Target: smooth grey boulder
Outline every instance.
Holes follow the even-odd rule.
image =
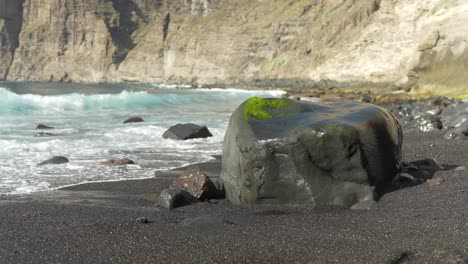
[[[185,190],[178,188],[167,188],[169,189],[164,189],[160,194],[160,196],[158,202],[159,205],[168,209],[171,209],[196,203],[198,202],[198,199],[191,194]]]
[[[185,124],[178,124],[171,127],[163,133],[163,138],[168,139],[185,140],[189,139],[202,138],[212,137],[213,136],[206,126],[201,126],[194,124],[189,123]]]
[[[392,179],[398,172],[401,159],[402,130],[397,120],[389,111],[372,104],[353,102],[337,102],[329,104],[319,104],[298,102],[287,99],[263,99],[254,97],[241,104],[232,114],[224,140],[222,153],[223,157],[221,179],[224,185],[227,199],[233,204],[250,203],[308,203],[312,205],[336,205],[350,207],[355,204],[371,201],[391,185]]]
[[[67,163],[70,161],[65,157],[61,156],[55,156],[51,158],[42,162],[38,163],[37,166],[51,165],[55,165]]]

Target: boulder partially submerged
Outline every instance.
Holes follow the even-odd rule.
[[[51,158],[42,162],[38,163],[37,166],[51,165],[55,165],[64,164],[69,162],[68,158],[61,156],[55,156]]]
[[[139,117],[132,117],[127,119],[122,123],[124,124],[131,123],[135,123],[144,122],[143,118]]]
[[[389,111],[371,104],[352,102],[338,102],[326,104],[303,103],[287,99],[265,99],[254,97],[241,104],[232,114],[223,144],[223,169],[221,176],[228,200],[233,204],[248,203],[308,203],[314,205],[337,205],[349,207],[359,203],[367,203],[371,201],[389,185],[397,173],[401,157],[402,132],[399,123]]]
[[[211,137],[213,136],[206,126],[200,126],[195,124],[189,123],[185,124],[178,124],[171,127],[163,133],[163,138],[168,139],[183,140],[200,138],[204,138]]]

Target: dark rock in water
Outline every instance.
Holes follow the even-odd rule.
[[[161,193],[158,202],[159,205],[168,209],[171,209],[196,203],[198,202],[197,198],[185,190],[178,188],[170,188],[168,189],[164,189]]]
[[[198,217],[192,218],[187,218],[181,221],[180,224],[181,226],[200,229],[214,228],[218,228],[223,226],[224,222],[225,221],[221,218],[217,216],[208,214],[209,215],[203,215]]]
[[[166,131],[164,132],[163,137],[163,138],[168,139],[185,140],[189,139],[202,138],[212,137],[213,136],[210,132],[206,126],[201,126],[189,123],[185,124],[178,124],[171,127]]]
[[[123,124],[130,123],[144,122],[143,118],[139,117],[132,117],[128,119],[123,122]]]
[[[46,126],[48,125],[38,124],[36,128],[37,129],[52,129],[55,127]]]
[[[55,165],[67,163],[70,161],[65,157],[61,156],[55,156],[51,158],[42,162],[38,163],[37,166],[50,165],[52,164]]]
[[[195,166],[191,166],[184,172],[182,176],[176,179],[173,185],[178,188],[184,189],[200,200],[205,199],[214,199],[222,197],[224,193],[221,193],[215,185],[208,177],[199,167]]]
[[[115,160],[110,160],[103,162],[99,163],[103,165],[115,166],[124,165],[135,164],[134,161],[130,160],[131,159],[123,158],[125,159]]]
[[[287,99],[263,99],[255,97],[243,103],[232,114],[223,144],[223,170],[221,176],[228,200],[233,204],[248,203],[308,203],[314,205],[338,205],[350,207],[354,204],[373,200],[375,191],[379,194],[390,185],[393,178],[397,173],[401,157],[402,131],[398,122],[389,111],[371,104],[352,102],[339,102],[327,104],[302,103]]]
[[[418,168],[419,170],[424,171],[434,172],[437,171],[442,170],[444,169],[442,165],[441,165],[433,158],[423,158],[425,159],[420,159],[408,162],[412,165]]]
[[[37,132],[39,133],[35,133],[34,136],[37,137],[46,137],[53,136],[57,136],[58,134],[51,133],[41,132]]]

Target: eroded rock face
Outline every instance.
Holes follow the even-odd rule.
[[[313,80],[319,86],[322,80],[376,82],[396,82],[404,90],[424,88],[435,82],[437,87],[464,86],[468,56],[466,45],[468,36],[466,12],[468,5],[467,1],[411,0],[388,1],[374,0],[293,1],[240,0],[236,1],[204,0],[107,0],[103,1],[67,0],[24,0],[23,13],[14,17],[24,23],[19,32],[0,18],[0,78],[14,81],[115,82],[127,81],[149,83],[164,82],[206,84],[221,83],[236,84],[240,82],[257,85],[257,79],[267,85],[272,80],[279,80],[290,88],[299,79],[298,86],[309,87]],[[11,47],[8,35],[19,36],[19,41]],[[0,3],[20,3],[20,0],[0,0]],[[9,49],[17,45],[14,56]],[[8,23],[16,27],[21,23]],[[5,11],[0,4],[0,12]]]
[[[330,104],[318,104],[297,102],[287,99],[262,99],[254,97],[248,100],[238,107],[231,117],[224,141],[223,150],[223,170],[221,175],[227,198],[232,203],[309,203],[313,205],[337,205],[350,207],[355,204],[372,201],[375,193],[380,193],[391,181],[396,174],[401,157],[402,132],[399,123],[389,111],[371,104],[351,102],[338,102]]]

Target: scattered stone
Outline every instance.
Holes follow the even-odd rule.
[[[185,140],[189,139],[202,138],[212,137],[213,136],[210,132],[206,126],[201,126],[194,124],[188,123],[186,124],[178,124],[171,127],[166,131],[164,132],[163,137],[163,138],[168,139]]]
[[[419,170],[424,171],[434,172],[437,171],[442,170],[445,168],[437,162],[434,158],[423,158],[425,159],[420,159],[412,161],[410,161],[410,165],[411,164],[419,169]]]
[[[55,156],[51,158],[42,162],[38,163],[37,166],[50,165],[55,165],[67,163],[70,161],[65,157],[61,156]]]
[[[223,219],[219,217],[214,215],[209,214],[207,215],[203,215],[198,217],[192,218],[187,218],[181,221],[180,225],[184,227],[197,228],[217,228],[222,227],[224,223]]]
[[[159,205],[168,209],[171,209],[196,203],[198,202],[197,198],[185,190],[178,188],[170,188],[168,189],[164,189],[161,193],[158,202]]]
[[[176,179],[173,185],[178,188],[184,189],[200,200],[207,199],[212,199],[219,198],[220,194],[218,189],[212,181],[208,177],[199,167],[195,166],[191,166],[184,172],[182,176]]]
[[[143,118],[139,117],[132,117],[128,119],[123,122],[123,124],[130,123],[144,122]]]
[[[228,200],[233,204],[250,203],[308,203],[312,205],[337,205],[349,207],[357,203],[374,199],[374,193],[381,194],[387,188],[398,171],[401,158],[402,130],[398,122],[389,111],[374,105],[357,102],[340,102],[328,104],[320,104],[297,102],[286,98],[278,99],[264,99],[253,97],[238,107],[232,115],[226,133],[223,146],[223,169],[221,176]]]
[[[459,166],[454,169],[456,171],[461,171],[466,169],[467,168],[463,166]]]
[[[432,187],[438,185],[439,185],[445,181],[441,178],[435,178],[433,179],[427,179],[426,181],[428,185]]]
[[[36,128],[37,129],[52,129],[55,127],[51,127],[43,124],[38,124]]]
[[[136,219],[136,222],[146,224],[150,223],[150,221],[145,217],[140,217]]]
[[[127,165],[132,164],[136,164],[132,160],[125,158],[117,160],[112,159],[104,162],[99,163],[103,165],[114,166]]]

